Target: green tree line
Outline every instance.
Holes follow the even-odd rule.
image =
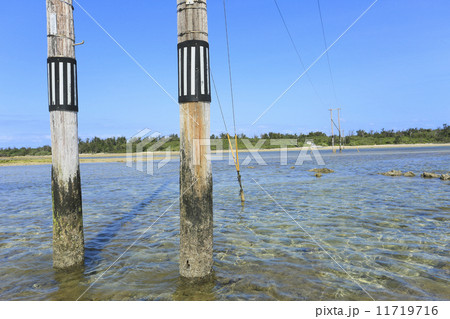
[[[342,137],[343,144],[351,146],[368,145],[401,144],[436,143],[450,143],[450,128],[446,123],[442,127],[435,129],[412,128],[405,130],[394,131],[394,130],[369,131],[369,132],[362,130],[350,131],[348,135]],[[279,147],[279,145],[271,144],[270,140],[279,139],[291,139],[297,142],[289,147],[302,146],[306,140],[312,140],[316,145],[323,146],[330,146],[332,143],[332,137],[322,132],[310,132],[307,134],[288,134],[269,132],[257,136],[249,137],[244,134],[239,134],[238,139],[238,148],[243,149],[248,148],[242,139],[245,139],[254,146],[262,139],[265,140],[261,147],[266,149]],[[127,149],[127,137],[114,137],[103,139],[97,137],[84,139],[79,139],[79,153],[84,154],[109,153],[126,153]],[[179,150],[179,138],[176,133],[166,137],[158,137],[150,139],[136,139],[131,143],[133,152],[150,150],[155,151],[164,151],[168,150],[175,151]],[[36,156],[51,155],[51,147],[47,145],[42,147],[32,148],[0,148],[0,157],[25,156]],[[214,134],[210,136],[214,141],[211,146],[213,150],[217,147],[214,143],[221,143],[224,150],[230,148],[226,133],[222,133],[216,136]],[[339,144],[339,138],[335,135],[335,145]],[[232,144],[234,148],[234,138],[232,138]]]

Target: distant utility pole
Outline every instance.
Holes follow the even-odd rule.
[[[334,142],[334,136],[333,115],[332,116],[333,109],[329,109],[330,113],[331,126],[331,130],[332,146],[332,152],[335,153]]]
[[[340,108],[336,108],[338,109],[329,109],[330,113],[331,126],[332,144],[332,150],[334,154],[336,151],[334,147],[334,127],[335,125],[338,130],[339,138],[339,151],[342,152],[342,137],[340,123]],[[337,127],[333,119],[333,110],[337,110],[338,114],[338,125]]]
[[[212,174],[210,158],[210,104],[211,100],[207,11],[206,0],[177,0],[178,40],[178,97],[180,105],[180,275],[189,278],[199,278],[207,276],[212,272],[213,260],[213,223]]]
[[[53,212],[53,267],[61,269],[68,268],[84,264],[84,243],[82,209],[81,189],[78,148],[78,120],[77,69],[75,57],[75,41],[72,0],[46,0],[47,14],[48,54],[47,66],[48,74],[48,87],[52,150],[52,190]]]
[[[340,118],[340,111],[341,109],[339,108],[337,109],[338,113],[338,122],[339,138],[339,151],[342,152],[342,139],[341,135]]]

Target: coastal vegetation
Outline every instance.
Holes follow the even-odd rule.
[[[395,130],[367,131],[363,130],[351,131],[345,136],[342,139],[344,145],[349,146],[403,144],[442,143],[450,143],[450,128],[446,123],[442,127],[435,129],[412,128],[405,130],[393,131]],[[306,141],[311,140],[318,146],[331,146],[332,142],[332,137],[322,132],[311,132],[307,134],[287,134],[270,132],[257,136],[249,137],[244,134],[238,134],[238,143],[239,149],[247,149],[260,143],[259,147],[263,149],[280,148],[279,144],[271,142],[269,140],[284,139],[291,139],[297,141],[287,147],[297,147],[302,146]],[[79,150],[80,154],[114,153],[126,153],[127,149],[127,137],[114,137],[103,139],[95,137],[83,140],[79,139]],[[142,144],[142,151],[152,150],[153,151],[179,151],[179,138],[176,133],[166,137],[161,136],[151,139],[136,139],[132,144],[134,153],[138,148],[138,144]],[[31,156],[40,156],[51,155],[51,146],[44,146],[35,148],[28,147],[16,148],[0,148],[0,157]],[[211,147],[214,151],[220,143],[223,149],[227,150],[229,146],[227,135],[223,133],[219,135],[210,135],[214,142]],[[338,145],[338,137],[335,135],[335,145]],[[9,161],[6,159],[0,159],[1,162]],[[263,145],[261,140],[265,140]],[[234,146],[234,138],[232,140]]]

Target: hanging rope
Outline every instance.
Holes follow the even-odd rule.
[[[218,103],[222,118],[226,133],[227,133],[227,138],[229,143],[229,147],[231,151],[233,158],[234,163],[238,174],[238,181],[240,186],[240,190],[241,202],[244,203],[245,201],[242,185],[240,173],[240,168],[238,155],[238,151],[236,151],[236,156],[233,150],[233,148],[225,119],[218,92],[215,82],[212,71],[211,72],[211,77],[215,93]],[[237,146],[237,135],[235,135],[236,143]]]
[[[326,51],[326,55],[328,66],[329,71],[332,85],[333,92],[335,100],[336,106],[338,102],[335,86],[334,79],[331,66],[329,55],[328,51]],[[325,48],[326,50],[328,47],[325,32],[323,20],[321,7],[320,4],[320,0],[317,0],[318,9],[321,25],[323,40]]]
[[[234,100],[233,88],[232,79],[232,70],[231,65],[230,50],[228,30],[227,16],[226,9],[226,0],[223,0],[224,18],[225,24],[226,40],[227,48],[228,66],[229,74],[230,90],[232,106],[234,132],[235,144],[236,149],[234,153],[230,136],[227,129],[227,136],[229,144],[230,149],[233,156],[234,161],[237,173],[237,178],[239,183],[240,189],[240,193],[241,203],[244,203],[245,201],[244,193],[242,183],[240,172],[240,167],[238,151],[238,143],[236,127],[235,111]],[[223,117],[223,113],[221,109],[222,115]],[[217,89],[216,92],[217,95]]]
[[[211,70],[211,77],[215,93],[218,103],[222,118],[225,129],[226,134],[227,132],[227,137],[232,155],[237,170],[238,168],[238,164],[236,160],[235,154],[234,154],[233,150],[229,133],[224,115],[220,100],[218,92],[213,75]]]
[[[234,98],[232,80],[232,72],[231,67],[230,48],[229,44],[228,27],[227,19],[226,6],[226,0],[223,0],[224,16],[225,26],[226,38],[227,50],[228,64],[229,76],[230,88],[232,107],[233,116],[234,132],[235,136],[236,134],[236,124],[235,117]]]
[[[221,114],[225,129],[228,135],[228,130],[224,115],[223,111],[219,97],[215,82],[212,71],[211,69],[211,77],[215,93],[217,99]]]

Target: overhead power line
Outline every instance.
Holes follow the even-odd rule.
[[[306,70],[306,67],[304,63],[300,53],[297,47],[287,24],[284,17],[282,12],[278,4],[277,0],[274,0],[276,7],[282,21],[291,43],[295,51],[298,58],[303,69],[304,70]],[[309,73],[307,74],[306,74],[310,84],[318,98],[322,105],[324,103],[318,92],[318,91],[313,83],[312,79]]]
[[[358,16],[358,18],[352,23],[347,28],[330,46],[328,46],[326,50],[316,58],[312,64],[291,83],[272,103],[253,121],[251,125],[253,126],[280,100],[287,92],[291,90],[298,81],[321,59],[332,47],[338,43],[341,38],[365,15],[369,12],[369,10],[380,0],[374,0],[370,6]]]
[[[334,77],[332,71],[330,59],[329,54],[327,49],[326,54],[327,61],[331,82],[336,105],[338,102],[335,85],[334,81]],[[324,25],[323,20],[322,12],[320,2],[320,0],[317,0],[318,9],[321,25],[323,40],[325,50],[328,47],[326,38]]]

